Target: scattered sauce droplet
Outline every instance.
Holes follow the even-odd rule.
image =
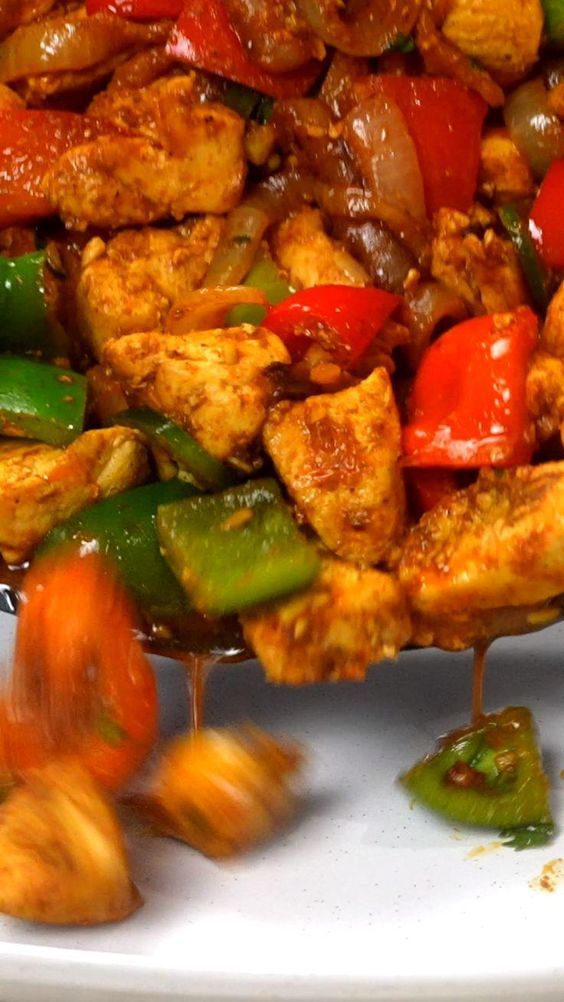
[[[539,875],[530,881],[529,885],[532,889],[541,890],[552,893],[556,890],[560,883],[564,883],[564,859],[560,858],[556,858],[546,863]]]
[[[561,779],[564,779],[564,770],[561,770],[559,774]]]
[[[484,845],[475,847],[468,852],[466,858],[471,859],[480,858],[494,852],[503,847],[503,841],[493,841]]]

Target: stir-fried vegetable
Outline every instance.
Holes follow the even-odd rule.
[[[527,413],[525,384],[528,361],[537,343],[538,323],[536,316],[524,306],[514,313],[473,319],[458,325],[439,338],[425,353],[414,382],[410,405],[411,421],[404,430],[403,442],[406,462],[409,466],[473,468],[486,465],[499,466],[517,465],[529,462],[533,448],[533,438]]]
[[[185,6],[168,44],[168,50],[174,58],[252,88],[273,97],[288,97],[307,93],[319,74],[320,65],[316,60],[303,67],[286,73],[273,73],[263,69],[250,58],[232,26],[225,6],[218,0],[191,0]]]
[[[220,490],[237,480],[233,470],[210,455],[190,434],[173,422],[149,408],[132,408],[112,417],[112,423],[135,428],[142,432],[153,445],[163,450],[178,467],[181,475],[190,477],[202,490]]]
[[[541,257],[548,266],[558,269],[564,269],[564,225],[562,219],[561,212],[564,196],[564,159],[552,163],[541,186],[530,215],[530,232]]]
[[[514,141],[529,163],[537,180],[542,179],[553,161],[564,157],[564,132],[560,120],[550,106],[546,89],[540,77],[526,82],[512,92],[505,104],[504,111],[505,122]]]
[[[47,352],[54,344],[48,328],[45,294],[45,272],[46,256],[44,251],[36,251],[14,259],[0,258],[0,350],[22,354],[29,352]]]
[[[516,206],[507,203],[499,209],[499,217],[504,227],[510,236],[517,251],[532,299],[536,307],[542,311],[546,309],[550,299],[547,278],[526,223],[522,218]]]
[[[535,737],[533,721],[529,710],[522,707],[511,707],[498,713],[485,716],[478,724],[456,731],[442,739],[436,752],[415,765],[402,778],[403,784],[417,801],[455,821],[483,827],[505,829],[504,835],[517,838],[516,848],[521,848],[522,830],[529,827],[542,830],[545,842],[553,832],[552,819],[548,797],[548,785]]]
[[[86,377],[66,369],[26,359],[5,356],[0,358],[0,433],[7,436],[36,439],[54,445],[67,445],[79,435],[83,428],[86,403]]]
[[[156,688],[152,668],[133,632],[138,622],[130,600],[106,560],[96,553],[67,552],[64,557],[49,555],[38,562],[26,577],[24,599],[18,625],[12,698],[18,712],[4,716],[3,739],[12,756],[4,765],[17,774],[30,765],[25,731],[21,731],[20,720],[32,722],[38,764],[52,759],[54,743],[59,755],[71,755],[106,789],[117,790],[136,772],[152,748],[156,736],[157,716]]]
[[[400,303],[400,298],[384,291],[370,288],[356,288],[336,286],[318,286],[296,293],[270,309],[263,324],[281,337],[294,359],[301,358],[313,342],[319,344],[333,356],[337,362],[346,366],[352,365],[364,354],[379,331]]]
[[[157,507],[192,496],[196,489],[177,479],[136,487],[91,506],[50,532],[41,546],[39,556],[60,547],[77,549],[81,552],[97,552],[108,558],[117,569],[121,578],[145,615],[156,621],[181,615],[188,607],[187,597],[161,554],[155,527]]]
[[[207,497],[193,498],[159,508],[157,516],[157,532],[166,558],[197,609],[214,616],[238,611],[276,599],[304,588],[314,580],[320,568],[320,561],[315,548],[297,529],[275,481],[259,480]]]

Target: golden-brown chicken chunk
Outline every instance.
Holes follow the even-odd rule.
[[[60,158],[44,179],[44,186],[54,208],[68,226],[84,230],[89,224],[104,228],[143,224],[170,217],[181,220],[186,214],[204,212],[225,213],[237,204],[245,179],[244,140],[244,120],[222,104],[199,104],[194,100],[192,78],[177,77],[157,81],[146,88],[105,92],[92,106],[92,113],[114,125],[122,125],[135,135],[105,135],[93,142],[74,147]]]
[[[274,235],[272,243],[274,254],[279,264],[288,274],[291,285],[297,288],[326,284],[338,284],[360,286],[369,284],[370,278],[364,269],[341,244],[329,237],[324,230],[321,214],[318,210],[307,208],[280,225]]]
[[[162,329],[171,305],[201,284],[221,234],[222,220],[213,216],[206,216],[195,221],[192,226],[169,229],[145,228],[141,230],[125,230],[106,243],[99,237],[95,237],[86,245],[82,257],[82,268],[76,292],[76,305],[79,330],[95,356],[99,358],[103,344],[109,339],[127,334]]]
[[[439,210],[434,219],[435,234],[432,246],[432,274],[460,297],[474,314],[501,312],[507,312],[528,301],[518,257],[510,241],[498,236],[491,227],[494,219],[484,210],[478,210],[472,216],[447,208]]]
[[[145,480],[148,475],[147,453],[140,436],[133,429],[115,428],[87,431],[64,450],[41,443],[3,440],[0,444],[0,555],[9,563],[19,563],[25,559],[48,531],[91,503],[120,492]]]
[[[564,589],[564,462],[505,470],[482,470],[476,484],[456,494],[427,513],[411,531],[405,545],[400,566],[400,578],[413,612],[415,642],[455,649],[471,646],[480,639],[537,628],[554,620],[560,611]]]
[[[148,797],[138,799],[156,830],[186,842],[206,855],[216,858],[225,858],[245,851],[274,834],[294,814],[296,801],[291,788],[301,763],[302,756],[296,745],[288,741],[273,738],[258,728],[248,727],[235,730],[204,730],[176,739],[166,749],[154,776]]]
[[[539,351],[533,356],[528,373],[526,386],[528,411],[534,418],[537,438],[538,442],[544,442],[559,433],[564,420],[564,359]]]
[[[502,202],[529,197],[534,193],[535,187],[533,175],[528,163],[514,143],[506,129],[497,128],[491,130],[483,137],[481,146],[480,186],[482,192],[488,197]]]
[[[351,680],[362,681],[371,663],[394,657],[409,640],[411,627],[404,597],[397,580],[391,575],[374,569],[363,569],[352,563],[327,559],[318,578],[312,586],[297,596],[249,613],[242,617],[245,636],[260,660],[270,681],[281,684],[298,685],[329,681]]]
[[[537,60],[544,20],[543,8],[540,0],[449,0],[447,16],[442,26],[443,34],[468,56],[476,60],[502,84],[509,84],[524,76]]]
[[[310,397],[302,402],[282,402],[271,410],[264,431],[264,442],[282,480],[302,513],[328,548],[342,557],[364,564],[376,563],[392,558],[404,528],[405,510],[404,486],[399,464],[401,448],[399,419],[389,375],[383,368],[378,368],[360,384],[337,393]]]
[[[288,353],[280,338],[265,329],[240,327],[176,335],[148,333],[134,334],[108,342],[103,350],[103,360],[135,404],[152,407],[189,431],[215,457],[221,460],[243,458],[261,432],[275,386],[270,370],[290,362]]]
[[[564,281],[562,283],[554,296],[549,306],[544,327],[541,333],[541,344],[546,351],[558,357],[564,357]]]
[[[139,908],[142,900],[131,879],[124,841],[114,809],[106,797],[82,768],[69,762],[56,762],[29,774],[24,784],[15,789],[0,810],[0,912],[28,921],[60,925],[91,925],[122,920]]]

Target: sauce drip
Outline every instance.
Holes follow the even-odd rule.
[[[188,684],[190,696],[190,706],[191,728],[195,732],[201,729],[204,724],[206,685],[210,669],[217,662],[216,658],[200,655],[186,654],[181,658],[187,670]]]
[[[476,645],[474,648],[473,673],[472,698],[472,723],[478,724],[483,716],[483,699],[484,683],[486,663],[486,656],[490,643],[486,641]]]

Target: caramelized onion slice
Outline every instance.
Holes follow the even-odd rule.
[[[378,56],[391,47],[400,35],[408,35],[415,26],[421,6],[421,0],[363,0],[349,5],[349,10],[344,14],[342,0],[297,0],[298,7],[309,23],[314,32],[327,44],[348,55],[355,56]]]
[[[252,304],[268,308],[268,301],[264,293],[255,288],[244,286],[235,286],[231,287],[204,288],[193,291],[174,304],[169,312],[165,326],[166,331],[176,335],[180,335],[195,331],[210,330],[224,326],[228,312],[235,306]]]
[[[313,181],[309,176],[298,171],[287,170],[272,176],[260,183],[251,191],[246,200],[228,214],[224,232],[210,265],[204,281],[205,286],[235,286],[242,282],[250,270],[263,237],[270,225],[283,219],[313,199]]]
[[[504,110],[504,118],[512,139],[527,160],[537,180],[542,180],[551,163],[564,157],[564,130],[561,122],[550,106],[546,89],[543,82],[539,77],[521,85],[508,97]]]
[[[416,370],[425,351],[437,330],[438,325],[445,321],[455,323],[468,317],[465,304],[456,293],[440,282],[421,282],[415,289],[406,291],[405,301],[404,319],[410,331],[410,340],[404,351],[411,368]]]
[[[404,117],[397,104],[382,94],[376,94],[359,103],[344,119],[343,136],[355,158],[367,187],[382,201],[397,207],[419,221],[423,221],[426,216],[422,175],[416,150]]]
[[[314,58],[323,59],[325,52],[323,44],[312,32],[306,20],[297,13],[292,0],[279,0],[275,3],[268,0],[224,0],[232,24],[245,45],[252,59],[266,70],[275,73],[285,73],[298,69]]]
[[[107,14],[97,14],[87,18],[81,11],[60,17],[54,17],[19,28],[0,45],[0,82],[10,83],[28,76],[83,70],[101,64],[127,50],[152,45],[164,40],[170,29],[169,22],[142,25]]]

